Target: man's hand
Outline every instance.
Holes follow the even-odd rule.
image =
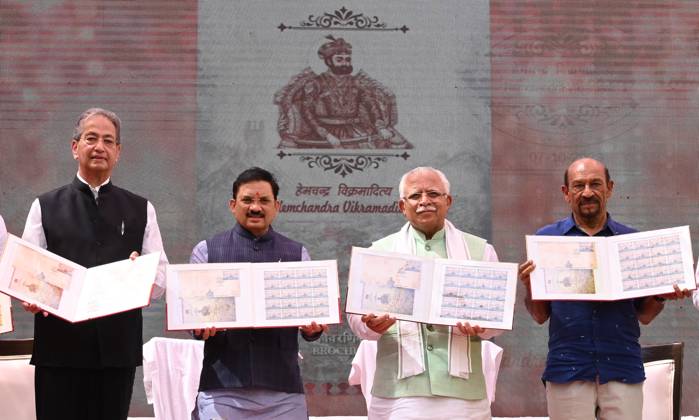
[[[532,299],[531,282],[531,273],[535,270],[536,266],[532,260],[528,260],[518,266],[518,277],[520,281],[525,287],[525,298],[524,300],[525,306],[532,317],[537,323],[542,324],[550,317],[550,302],[546,301],[535,301]]]
[[[133,252],[129,255],[129,259],[132,260],[134,260],[141,255],[136,251],[131,251]]]
[[[665,300],[674,300],[686,298],[692,295],[692,291],[685,289],[680,289],[677,284],[673,284],[674,292],[644,297],[642,303],[639,309],[637,309],[637,316],[639,321],[644,325],[648,324],[663,310],[664,306]]]
[[[367,326],[371,330],[379,334],[385,333],[396,321],[396,319],[391,317],[387,314],[378,317],[372,313],[361,316],[361,319]]]
[[[201,338],[201,339],[206,340],[211,337],[213,337],[216,335],[217,331],[225,331],[225,329],[219,330],[217,330],[215,326],[210,328],[198,329],[193,330],[194,335]]]
[[[334,147],[336,148],[340,148],[341,146],[341,141],[334,135],[330,133],[328,133],[325,137],[328,142]]]
[[[26,302],[22,302],[22,305],[25,311],[29,312],[33,314],[36,314],[41,311],[43,316],[47,318],[48,314],[46,311],[42,311],[36,304],[31,304]]]
[[[312,323],[304,326],[300,326],[299,329],[305,337],[315,337],[315,336],[328,331],[328,324],[318,324],[313,320]]]
[[[462,323],[458,322],[456,325],[457,329],[463,334],[469,336],[476,336],[485,332],[487,330],[477,325],[471,325],[467,322]]]
[[[528,260],[518,266],[518,277],[522,284],[529,288],[530,288],[530,276],[536,267],[532,260]]]
[[[387,128],[380,128],[378,131],[378,133],[383,140],[387,140],[393,137],[393,132]]]
[[[692,296],[692,291],[687,289],[680,289],[677,284],[673,284],[674,292],[658,295],[659,297],[670,300],[674,300],[686,298]]]

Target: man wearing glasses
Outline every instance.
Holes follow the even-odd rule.
[[[192,415],[193,419],[261,419],[282,418],[292,420],[305,420],[308,416],[298,361],[298,333],[307,341],[317,340],[328,327],[314,322],[310,325],[297,327],[221,330],[210,328],[194,331],[195,337],[205,340],[204,357],[196,406]],[[278,198],[279,187],[273,175],[264,169],[253,167],[242,172],[234,182],[229,207],[237,223],[234,227],[196,245],[190,258],[190,263],[268,262],[310,261],[307,250],[303,245],[276,232],[271,225],[281,207]]]
[[[111,181],[111,175],[119,159],[122,147],[120,134],[121,122],[116,113],[100,108],[91,108],[81,114],[75,126],[71,143],[72,156],[78,163],[78,172],[71,183],[39,196],[31,206],[22,238],[32,243],[86,267],[101,265],[152,252],[162,251],[156,282],[151,297],[156,298],[163,294],[165,286],[165,267],[167,263],[154,207],[148,200],[114,185]],[[23,303],[26,310],[35,314],[33,352],[31,362],[35,367],[35,395],[37,420],[127,419],[137,365],[142,365],[142,311],[137,309],[73,324],[42,311],[34,304]]]
[[[380,315],[371,314],[363,316],[348,315],[349,325],[359,338],[378,341],[378,348],[369,419],[423,419],[436,413],[442,418],[491,419],[490,406],[487,398],[481,359],[481,338],[489,338],[501,332],[465,323],[452,327],[397,321],[386,314]],[[398,205],[408,221],[401,230],[373,243],[372,249],[398,252],[437,258],[470,259],[488,261],[497,261],[495,250],[486,240],[459,230],[445,218],[453,200],[449,192],[450,183],[441,171],[428,167],[418,167],[402,176],[399,186],[400,200]],[[470,371],[454,368],[463,361]]]
[[[675,292],[661,295],[605,302],[557,300],[553,301],[533,300],[531,290],[531,273],[537,268],[530,259],[519,266],[519,277],[525,288],[525,306],[535,321],[541,325],[549,319],[549,350],[545,369],[542,378],[546,386],[548,414],[552,420],[640,419],[642,415],[644,370],[641,354],[639,321],[647,325],[663,310],[666,299],[679,299],[690,295],[689,290],[681,290],[675,285]],[[565,172],[561,192],[571,211],[569,216],[538,230],[536,235],[563,236],[612,236],[632,233],[637,231],[612,219],[607,210],[607,202],[612,196],[614,184],[604,163],[591,158],[581,158],[572,162]]]

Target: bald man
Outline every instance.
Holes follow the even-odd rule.
[[[553,420],[593,420],[598,407],[600,419],[609,420],[640,420],[643,404],[642,385],[645,378],[639,341],[640,333],[639,323],[648,324],[663,310],[666,299],[673,299],[689,296],[689,291],[676,289],[675,293],[609,302],[593,301],[533,301],[531,293],[530,274],[536,268],[531,260],[519,266],[520,278],[526,289],[525,304],[533,319],[541,325],[549,319],[549,349],[546,366],[542,378],[545,383],[549,416]],[[539,229],[536,235],[565,236],[612,236],[636,232],[636,230],[613,220],[607,211],[607,202],[612,196],[614,185],[605,164],[590,158],[582,158],[573,162],[566,170],[561,191],[572,212],[570,216]]]

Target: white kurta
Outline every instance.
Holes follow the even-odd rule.
[[[373,420],[385,420],[438,419],[451,420],[455,419],[486,420],[491,419],[490,403],[487,398],[473,401],[455,398],[441,397],[419,397],[385,398],[372,396],[371,403],[368,412],[368,419]],[[361,320],[361,315],[347,314],[349,326],[359,338],[370,340],[378,340],[381,335],[369,329]],[[431,240],[413,237],[421,242],[421,249],[437,249],[431,241],[445,241],[445,234],[435,234]],[[492,245],[487,244],[484,251],[483,261],[498,262],[498,257]],[[490,329],[479,336],[485,339],[498,335],[503,331]],[[434,256],[445,257],[441,255]]]

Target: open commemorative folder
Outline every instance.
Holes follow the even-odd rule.
[[[10,297],[4,294],[0,293],[0,334],[10,332],[14,330],[13,326],[11,308],[11,301]]]
[[[223,328],[273,327],[310,325],[313,321],[319,324],[340,324],[337,264],[335,260],[316,261],[263,263],[226,263],[169,265],[167,269],[167,324],[169,330],[186,330],[210,327]]]
[[[511,329],[516,292],[517,276],[517,264],[507,263],[446,259],[433,259],[406,254],[353,247],[348,284],[346,312],[360,314],[372,313],[379,315],[386,313],[398,319],[434,324],[455,325],[459,322],[466,322],[486,328]]]
[[[161,252],[153,253],[138,257],[134,260],[125,260],[89,268],[84,267],[10,234],[0,261],[0,291],[25,302],[33,303],[45,311],[73,323],[92,319],[147,306],[155,279]]]
[[[689,226],[606,237],[539,236],[525,236],[528,256],[537,266],[531,275],[532,298],[538,300],[592,300],[605,301],[625,299],[674,292],[673,284],[677,284],[680,289],[696,289]]]

